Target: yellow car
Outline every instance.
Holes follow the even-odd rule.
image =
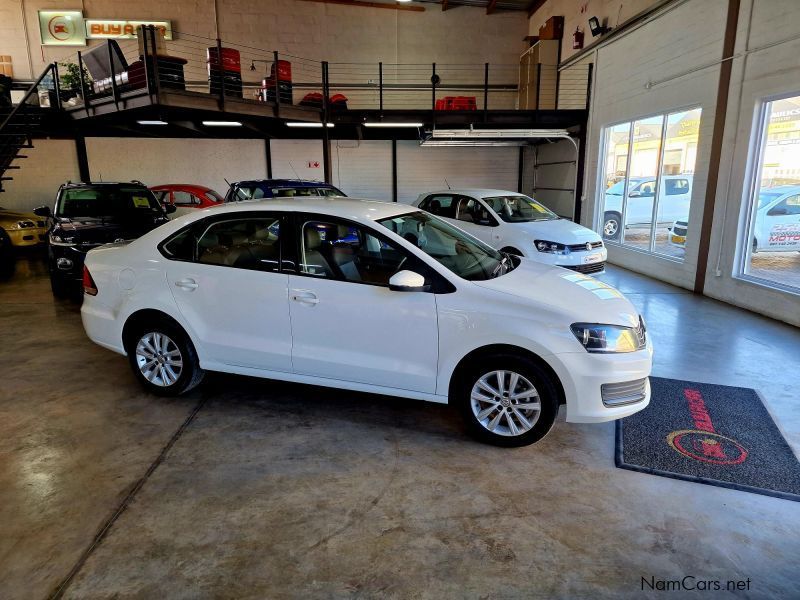
[[[46,241],[48,227],[47,221],[31,213],[24,213],[12,211],[0,207],[0,244],[9,244],[15,247],[32,246]]]

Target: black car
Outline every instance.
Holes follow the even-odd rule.
[[[88,251],[104,244],[134,239],[168,221],[167,213],[175,212],[172,205],[162,206],[148,188],[140,182],[123,183],[68,183],[61,186],[58,191],[54,211],[47,206],[35,209],[34,213],[40,216],[53,218],[54,223],[49,233],[48,246],[48,266],[54,295],[62,297],[78,293],[81,288],[84,258]]]

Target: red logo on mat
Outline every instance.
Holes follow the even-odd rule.
[[[689,411],[694,422],[695,429],[690,429],[674,431],[667,436],[667,442],[674,450],[687,457],[703,462],[719,465],[733,465],[740,464],[746,460],[748,452],[739,442],[729,437],[717,433],[707,409],[702,395],[698,390],[684,389],[684,396],[688,403]]]

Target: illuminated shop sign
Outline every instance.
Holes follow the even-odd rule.
[[[86,38],[91,39],[136,39],[136,28],[139,26],[152,25],[163,34],[164,39],[169,40],[173,39],[170,21],[136,21],[120,20],[98,19],[85,19],[85,26]]]
[[[81,46],[86,45],[86,39],[135,39],[137,27],[146,25],[153,26],[162,33],[164,39],[173,40],[173,35],[170,21],[135,20],[101,19],[84,19],[81,10],[45,11],[38,11],[42,45],[69,46]]]
[[[69,46],[80,46],[85,45],[85,32],[82,11],[38,11],[42,45]]]

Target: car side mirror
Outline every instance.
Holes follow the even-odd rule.
[[[389,287],[391,291],[406,292],[420,292],[427,291],[428,287],[425,283],[425,278],[421,275],[415,272],[408,270],[403,270],[394,274],[389,281]]]
[[[165,204],[164,207],[166,214],[171,214],[175,213],[177,209],[175,205],[171,204]]]
[[[768,212],[769,217],[770,216],[780,216],[787,215],[788,211],[786,207],[776,207],[772,209]]]
[[[489,218],[481,218],[483,219],[478,219],[477,223],[480,225],[485,226],[493,226],[494,224],[493,220]]]
[[[34,209],[33,213],[38,216],[48,218],[52,216],[52,212],[49,206],[41,206]]]

